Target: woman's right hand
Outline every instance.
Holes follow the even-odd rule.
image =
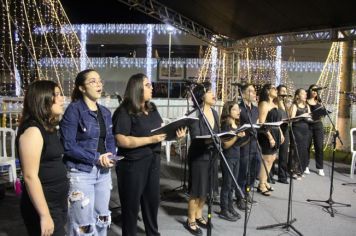
[[[54,230],[54,223],[50,215],[46,215],[40,218],[41,236],[51,236],[53,234]]]
[[[114,161],[108,158],[109,156],[114,155],[110,152],[100,155],[99,160],[99,164],[104,167],[107,168],[113,167],[114,165]]]
[[[154,143],[158,143],[164,141],[167,135],[165,134],[157,134],[159,135],[154,135],[149,138],[151,138],[151,142]]]

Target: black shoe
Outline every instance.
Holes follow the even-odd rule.
[[[249,207],[247,205],[245,200],[244,199],[240,199],[238,200],[237,201],[237,208],[242,211],[246,210],[246,208],[249,209]]]
[[[279,179],[278,182],[281,183],[285,184],[289,184],[288,180],[286,179]]]
[[[219,217],[225,220],[234,222],[238,220],[238,218],[230,213],[229,211],[224,210],[219,213]]]
[[[188,218],[185,225],[185,228],[192,234],[197,236],[201,236],[203,234],[201,229],[198,227],[196,222],[189,222]],[[196,229],[191,228],[193,227],[196,226]]]
[[[236,220],[241,219],[241,215],[232,207],[230,209],[229,207],[229,211],[228,209],[229,213],[230,213],[238,219]]]

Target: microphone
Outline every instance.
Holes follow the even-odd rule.
[[[290,97],[294,97],[292,95],[288,94],[281,94],[279,95],[277,96],[279,97],[283,97],[281,98]]]
[[[118,100],[119,104],[122,102],[122,97],[118,94],[120,93],[115,92],[115,94]]]
[[[356,95],[356,93],[352,92],[342,91],[340,91],[339,94],[353,95]]]
[[[323,86],[325,87],[320,87],[310,89],[313,91],[318,91],[328,88],[327,86]]]

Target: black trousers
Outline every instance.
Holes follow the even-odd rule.
[[[54,231],[53,236],[65,236],[65,231],[64,227],[67,219],[68,201],[67,201],[69,186],[68,181],[64,181],[60,183],[52,186],[42,186],[47,203],[52,219],[54,223]],[[41,236],[40,218],[37,211],[33,205],[27,192],[24,187],[24,192],[22,193],[20,205],[21,211],[22,216],[29,236]]]
[[[313,143],[315,151],[315,155],[316,167],[318,169],[323,169],[323,146],[324,136],[323,125],[321,121],[319,122],[310,124],[309,126],[310,128],[311,138],[309,148],[309,154],[310,152],[310,151],[312,143]],[[309,157],[307,164],[309,165],[310,158]]]
[[[254,145],[250,148],[249,144],[244,146],[244,147],[240,149],[240,162],[238,178],[238,183],[239,185],[242,189],[245,194],[246,192],[246,185],[248,185],[252,188],[257,177],[259,173],[260,167],[260,157],[258,156],[257,147]],[[236,191],[236,196],[239,200],[241,198],[240,194]]]
[[[130,160],[121,160],[116,167],[116,170],[118,182],[118,187],[122,211],[122,236],[137,236],[137,221],[140,203],[141,207],[143,220],[145,227],[146,235],[159,235],[158,228],[157,218],[160,199],[160,187],[159,183],[160,175],[160,158],[158,153],[139,160],[130,161]]]
[[[295,138],[295,142],[297,146],[297,150],[299,155],[299,161],[298,159],[294,147],[294,142],[290,141],[292,142],[291,149],[293,148],[292,152],[293,154],[293,161],[292,165],[293,165],[297,172],[301,172],[302,175],[308,165],[309,155],[310,133],[309,126],[306,122],[302,121],[300,122],[295,123],[296,125],[293,124],[293,131]],[[299,164],[300,161],[300,166]]]
[[[233,190],[238,191],[232,178],[224,161],[221,161],[222,179],[222,183],[220,195],[220,206],[222,211],[227,210],[233,208]],[[237,180],[239,171],[239,165],[240,161],[239,158],[226,158],[227,162],[236,180]]]
[[[281,145],[280,146],[278,156],[278,179],[282,181],[287,179],[288,167],[287,169],[288,154],[290,142],[290,138],[288,130],[283,133],[285,140],[283,144]]]

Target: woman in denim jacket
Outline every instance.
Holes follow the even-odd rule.
[[[112,125],[111,114],[109,110],[103,106],[98,104],[97,101],[101,96],[103,85],[99,75],[94,69],[89,69],[83,71],[78,74],[75,80],[75,87],[72,96],[72,101],[66,110],[60,125],[61,136],[65,152],[64,160],[68,170],[68,175],[70,179],[68,221],[68,235],[107,235],[107,229],[111,222],[109,207],[110,193],[112,186],[110,167],[114,164],[110,157],[115,151],[115,144],[112,132]]]

